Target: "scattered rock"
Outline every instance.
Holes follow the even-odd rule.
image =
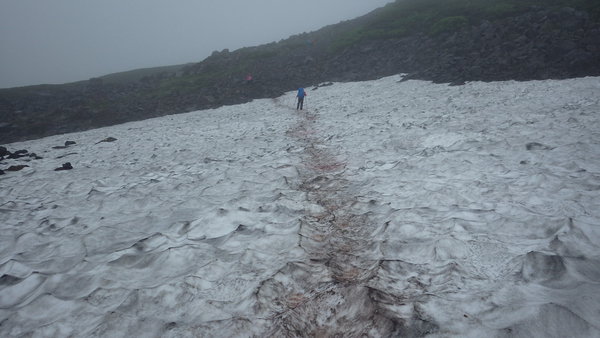
[[[63,164],[62,167],[60,167],[53,170],[57,171],[69,170],[73,169],[73,168],[70,162],[67,162]]]
[[[66,141],[64,144],[64,146],[53,146],[52,149],[65,149],[72,145],[74,145],[77,143],[73,141]]]
[[[333,82],[325,82],[327,83],[323,83],[319,84],[313,88],[313,90],[317,90],[319,88],[323,87],[332,86],[333,84]]]
[[[13,166],[10,166],[10,167],[5,170],[7,171],[19,171],[25,168],[26,167],[30,167],[27,165],[17,165]]]
[[[26,157],[32,158],[37,160],[38,159],[43,159],[35,153],[29,153],[28,150],[19,150],[13,153],[9,151],[4,147],[0,147],[0,160],[3,160],[6,155],[8,159],[16,159]],[[27,158],[26,161],[30,161]]]
[[[107,137],[109,138],[106,138],[96,143],[97,144],[104,142],[113,142],[117,140],[118,139],[111,137]]]
[[[28,151],[26,150],[19,150],[17,151],[12,153],[8,155],[8,158],[11,159],[17,159],[19,158],[28,156]]]
[[[4,175],[6,173],[2,170],[0,170],[0,175]]]

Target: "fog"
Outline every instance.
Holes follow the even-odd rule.
[[[46,83],[62,83],[82,80],[111,73],[139,68],[178,64],[201,61],[213,51],[227,48],[231,50],[280,40],[291,35],[315,30],[324,26],[359,16],[384,5],[392,0],[306,0],[302,1],[280,0],[127,0],[82,1],[78,0],[1,0],[0,5],[0,88]]]

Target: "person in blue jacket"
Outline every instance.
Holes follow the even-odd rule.
[[[305,96],[307,96],[307,94],[304,89],[302,87],[298,89],[297,98],[298,98],[297,107],[297,111],[298,109],[302,110],[303,108],[303,104]]]

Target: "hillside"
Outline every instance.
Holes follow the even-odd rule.
[[[458,84],[475,80],[489,81],[572,78],[600,74],[600,5],[594,0],[404,0],[398,0],[365,16],[261,46],[216,52],[198,64],[184,65],[96,78],[72,84],[35,86],[0,90],[0,143],[4,143],[115,124],[165,115],[246,102],[256,98],[273,97],[299,86],[308,86],[327,81],[345,81],[366,80],[406,72],[408,78],[430,80],[435,82]],[[247,73],[253,74],[254,81],[248,85],[244,80]]]

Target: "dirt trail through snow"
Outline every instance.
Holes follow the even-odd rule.
[[[285,133],[297,143],[303,162],[298,169],[301,181],[296,188],[306,194],[307,203],[313,206],[302,216],[298,243],[308,255],[310,261],[290,263],[282,273],[289,278],[274,278],[265,282],[259,292],[259,299],[268,299],[281,306],[273,309],[273,336],[379,336],[400,335],[421,336],[435,329],[432,323],[416,318],[404,318],[399,314],[389,309],[388,305],[403,304],[404,300],[368,284],[377,274],[383,260],[377,235],[385,231],[388,223],[376,224],[368,217],[371,212],[363,210],[376,207],[376,200],[363,201],[351,191],[351,184],[345,176],[346,162],[335,153],[318,131],[319,121],[318,111],[293,111],[297,115],[298,123]]]

